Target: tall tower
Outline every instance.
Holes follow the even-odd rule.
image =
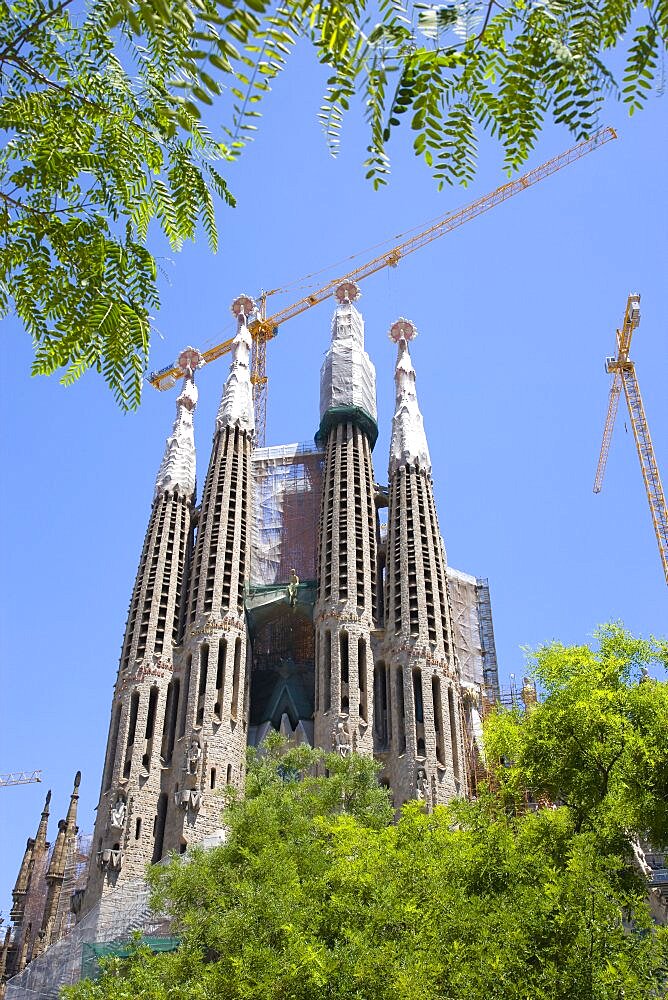
[[[178,703],[178,683],[173,677],[172,648],[179,638],[181,609],[195,489],[195,452],[192,417],[198,398],[191,371],[197,366],[197,354],[188,348],[179,358],[186,376],[176,406],[176,417],[156,479],[152,509],[131,601],[113,701],[105,764],[97,813],[85,904],[86,910],[120,879],[143,877],[147,864],[161,858],[165,815],[165,769],[172,755]]]
[[[314,732],[314,745],[346,754],[351,750],[368,755],[373,754],[373,664],[371,641],[376,609],[376,519],[371,451],[377,436],[375,384],[375,369],[364,348],[364,322],[354,303],[360,292],[352,282],[344,282],[336,291],[337,304],[332,323],[332,340],[320,373],[320,425],[316,441],[324,447],[325,463],[318,548],[318,587],[315,611],[316,637],[316,678]]]
[[[71,901],[61,899],[67,869],[72,866],[76,850],[77,820],[77,812],[81,772],[76,773],[66,819],[59,822],[58,832],[45,877],[47,890],[43,916],[39,933],[39,938],[33,953],[33,957],[42,952],[61,937],[63,918],[69,914]]]
[[[465,789],[463,746],[460,720],[459,687],[452,646],[451,621],[446,584],[446,559],[434,503],[429,452],[415,386],[416,378],[407,343],[417,334],[413,325],[402,318],[392,326],[389,337],[399,344],[395,376],[396,394],[389,462],[389,500],[385,600],[386,625],[384,642],[377,658],[375,676],[376,748],[385,765],[385,774],[393,790],[397,807],[409,798],[422,797],[431,805],[445,802]]]
[[[51,795],[51,790],[48,790],[35,838],[28,838],[26,847],[12,895],[13,903],[10,913],[10,918],[14,926],[11,943],[8,943],[6,959],[6,973],[8,977],[18,974],[25,966],[32,956],[32,952],[39,928],[36,921],[30,919],[27,905],[31,891],[39,893],[38,881],[43,877],[49,846],[47,835]]]
[[[244,608],[245,589],[249,571],[251,458],[254,435],[254,419],[250,371],[251,338],[245,322],[253,303],[243,295],[231,307],[238,320],[238,331],[233,343],[232,360],[216,420],[211,457],[203,491],[191,569],[184,638],[178,653],[178,676],[174,682],[180,685],[181,702],[168,797],[157,810],[166,809],[164,850],[184,851],[189,842],[198,840],[220,827],[221,789],[230,784],[240,785],[243,781],[247,733],[246,688],[247,635]]]

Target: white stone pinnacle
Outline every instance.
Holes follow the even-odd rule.
[[[246,317],[242,314],[239,318],[239,328],[232,346],[233,357],[228,378],[225,384],[216,420],[216,429],[238,426],[242,430],[252,433],[255,429],[254,412],[250,374],[250,356],[252,340],[246,324]]]
[[[156,497],[163,491],[179,488],[187,494],[193,494],[195,487],[196,465],[193,419],[193,413],[197,403],[198,391],[191,374],[189,370],[177,401],[177,412],[171,436],[167,439],[165,451],[156,479],[155,492]]]
[[[395,373],[396,395],[396,405],[392,423],[392,433],[390,449],[389,470],[390,478],[402,466],[413,466],[428,473],[431,471],[431,462],[424,427],[423,418],[419,408],[416,392],[416,375],[406,340],[402,338],[398,343],[398,353]]]

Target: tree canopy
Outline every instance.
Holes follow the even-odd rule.
[[[394,822],[388,792],[377,784],[375,763],[355,755],[346,759],[303,748],[288,750],[275,738],[262,754],[250,750],[246,797],[229,799],[224,814],[227,838],[223,845],[150,870],[156,908],[171,914],[182,940],[178,952],[154,955],[139,944],[130,959],[106,958],[100,978],[64,989],[68,1000],[203,998],[283,1000],[496,1000],[650,1000],[664,996],[668,978],[668,929],[653,925],[647,908],[647,883],[631,863],[630,837],[662,829],[668,751],[658,732],[667,728],[666,682],[639,678],[638,667],[666,657],[666,644],[641,643],[615,627],[602,630],[599,649],[553,645],[538,652],[535,672],[546,692],[544,703],[524,714],[500,711],[489,727],[490,784],[473,803],[461,800],[427,813],[422,802],[409,802]],[[544,808],[526,808],[520,790],[524,782],[554,797]],[[582,769],[593,779],[603,759],[610,773],[607,789],[574,776]],[[620,725],[626,734],[627,757],[609,748]],[[570,729],[578,736],[569,749]]]
[[[663,0],[493,0],[437,4],[332,0],[315,4],[297,0],[90,0],[84,11],[71,0],[0,0],[0,129],[4,139],[0,167],[0,312],[14,311],[34,341],[34,374],[60,373],[67,384],[92,367],[101,373],[123,408],[137,405],[147,364],[152,314],[159,306],[157,263],[146,242],[153,221],[176,250],[202,227],[213,250],[216,246],[215,199],[234,204],[220,166],[238,154],[257,128],[260,101],[300,38],[308,41],[329,73],[320,117],[333,153],[337,149],[344,114],[361,109],[369,125],[366,174],[376,187],[389,179],[388,142],[403,123],[410,129],[415,153],[424,159],[438,183],[467,183],[474,176],[478,135],[486,132],[500,141],[505,169],[516,170],[532,151],[548,115],[579,138],[594,131],[605,97],[616,94],[633,113],[649,95],[668,36],[668,4]],[[220,134],[211,134],[201,113],[214,103],[225,124]],[[610,64],[621,59],[623,67],[617,81]]]

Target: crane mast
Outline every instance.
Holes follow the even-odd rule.
[[[624,319],[621,329],[617,331],[617,356],[606,359],[606,371],[613,375],[603,439],[594,484],[595,494],[601,491],[620,394],[623,388],[657,541],[665,578],[668,585],[668,510],[652,443],[634,363],[629,357],[632,336],[640,321],[640,295],[631,293],[628,297]]]
[[[449,232],[454,230],[586,155],[616,137],[616,132],[609,126],[597,131],[593,136],[458,210],[447,214],[428,227],[347,273],[333,278],[320,288],[269,316],[265,315],[267,298],[271,293],[263,293],[255,315],[248,324],[253,343],[251,369],[256,425],[256,438],[259,445],[264,446],[266,425],[266,402],[267,388],[266,359],[267,343],[276,336],[279,326],[323,301],[344,281],[358,282],[387,267],[396,267],[401,260]],[[177,363],[150,375],[149,383],[160,391],[171,388],[184,371]],[[230,338],[199,355],[201,365],[210,363],[230,351],[234,338]]]

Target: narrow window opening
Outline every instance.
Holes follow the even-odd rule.
[[[386,676],[386,667],[384,661],[380,661],[375,665],[374,672],[374,723],[379,749],[385,749],[388,744],[388,714]]]
[[[414,707],[416,724],[423,724],[424,720],[424,712],[421,677],[421,671],[418,669],[413,671],[412,677],[413,681]]]
[[[451,686],[448,689],[448,704],[452,751],[453,769],[455,778],[459,781],[460,777],[459,754],[457,730],[455,710],[453,692]]]
[[[231,784],[232,780],[232,767],[231,763],[228,763],[227,767],[226,782],[228,785]]]
[[[133,746],[135,738],[139,703],[139,691],[134,691],[131,697],[130,716],[128,735],[128,746]]]
[[[331,706],[331,677],[332,667],[331,644],[331,631],[325,631],[325,648],[323,660],[323,680],[324,686],[323,711],[326,712],[330,710]]]
[[[167,811],[167,792],[162,792],[158,798],[157,809],[154,826],[154,849],[152,859],[152,863],[156,863],[161,860],[163,852],[165,827]]]
[[[121,706],[117,705],[112,721],[110,742],[109,747],[109,753],[106,765],[104,788],[106,792],[111,787],[114,767],[118,741],[121,713]]]
[[[158,697],[158,687],[151,687],[149,697],[149,701],[146,725],[145,734],[145,738],[148,740],[152,739],[154,732],[155,720]]]
[[[139,840],[141,835],[142,820],[141,817],[137,817],[135,824],[135,840]]]
[[[358,649],[357,653],[358,665],[359,708],[360,717],[365,723],[368,719],[367,692],[367,684],[366,680],[367,668],[366,640],[361,636],[358,640]]]
[[[214,706],[214,715],[217,720],[221,720],[224,695],[225,673],[225,661],[227,653],[227,640],[221,637],[219,641],[216,680],[216,702]]]
[[[233,675],[233,689],[232,694],[231,717],[234,722],[237,722],[238,712],[238,703],[241,663],[242,641],[238,636],[235,641]]]
[[[406,735],[405,714],[403,677],[401,667],[396,669],[395,682],[397,706],[397,724],[398,730],[397,734],[398,752],[400,754],[404,753],[406,749]]]
[[[216,784],[216,768],[211,768],[210,777],[210,788],[215,790]]]
[[[197,713],[197,724],[202,724],[204,716],[206,695],[208,668],[209,646],[207,643],[203,643],[200,648],[200,666],[198,696]]]
[[[442,707],[440,677],[432,676],[432,694],[434,717],[434,721],[436,748],[436,756],[438,764],[445,765],[443,750],[443,728]]]
[[[183,736],[185,732],[187,711],[189,696],[190,681],[192,665],[192,656],[188,655],[186,663],[186,668],[184,680],[183,696],[179,729],[179,737]]]
[[[349,682],[349,641],[348,633],[344,631],[341,632],[339,637],[340,655],[341,677],[342,683],[347,685]]]

